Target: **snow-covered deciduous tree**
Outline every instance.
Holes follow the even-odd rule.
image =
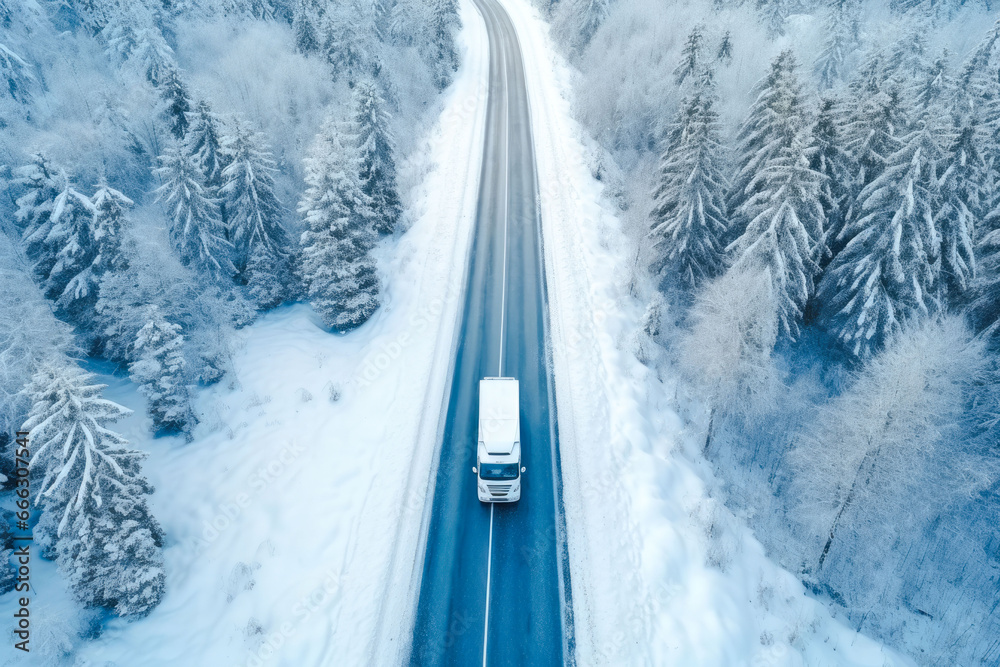
[[[654,270],[659,271],[667,267],[678,273],[681,281],[691,288],[719,274],[724,264],[724,237],[729,225],[724,195],[727,189],[723,150],[720,140],[716,93],[711,71],[707,70],[699,78],[698,85],[682,103],[671,134],[675,139],[661,157],[659,184],[654,192],[655,207],[652,212],[653,224],[650,232],[658,251]]]
[[[375,221],[375,230],[381,234],[392,234],[402,210],[396,183],[395,147],[389,124],[391,118],[385,108],[385,103],[373,82],[363,81],[354,88],[354,127],[359,155],[359,175],[364,193],[370,198]]]
[[[786,51],[775,61],[768,87],[764,89],[742,131],[743,169],[738,176],[746,181],[743,192],[750,195],[740,203],[736,213],[746,224],[745,231],[726,249],[731,253],[734,266],[744,267],[747,272],[756,273],[766,269],[774,283],[772,289],[778,310],[781,333],[795,339],[806,303],[812,294],[824,237],[824,212],[821,200],[822,175],[811,168],[812,136],[809,130],[809,120],[795,72],[795,63],[791,53]],[[746,171],[752,164],[753,174]],[[771,101],[762,105],[762,99]]]
[[[371,200],[365,193],[359,177],[359,154],[350,141],[345,142],[340,129],[334,121],[328,119],[321,131],[306,162],[306,180],[307,188],[299,207],[307,227],[302,236],[302,261],[301,272],[312,305],[330,327],[342,332],[355,328],[365,322],[379,306],[380,282],[370,253],[376,239]]]
[[[608,16],[614,0],[567,0],[558,4],[556,11],[556,24],[565,35],[573,48],[578,51],[582,51],[589,43]]]
[[[190,440],[190,432],[197,421],[192,410],[186,374],[186,363],[183,353],[184,337],[180,334],[181,326],[168,322],[156,305],[146,308],[146,323],[138,332],[134,345],[136,361],[129,365],[130,376],[139,386],[139,390],[147,399],[149,412],[156,431],[167,433],[185,432]]]
[[[140,617],[152,610],[163,596],[165,578],[161,551],[162,531],[146,507],[145,496],[153,491],[141,473],[142,453],[128,447],[128,441],[107,426],[129,414],[128,410],[100,396],[105,385],[93,384],[93,375],[71,365],[48,365],[40,367],[26,391],[32,400],[31,413],[20,429],[29,432],[35,447],[31,461],[33,475],[41,475],[35,499],[42,514],[34,532],[45,556],[56,558],[60,571],[67,577],[76,598],[85,605],[102,607],[123,616]]]
[[[901,140],[902,147],[888,157],[888,165],[879,177],[860,192],[857,217],[848,221],[843,233],[849,240],[842,251],[833,258],[819,287],[819,299],[822,304],[822,317],[828,329],[857,357],[867,357],[900,331],[905,320],[935,312],[938,305],[935,295],[935,264],[940,243],[934,220],[936,201],[938,197],[937,165],[941,157],[938,138],[929,118],[925,118]]]
[[[54,317],[51,304],[46,300],[30,275],[30,268],[15,240],[0,231],[0,433],[12,434],[25,419],[30,406],[26,396],[21,390],[30,380],[35,367],[53,359],[63,359],[74,347],[71,327]],[[12,449],[0,450],[0,469],[6,473],[12,467],[7,465]]]
[[[211,196],[203,181],[204,176],[193,157],[189,157],[185,149],[173,145],[160,159],[160,167],[155,171],[163,184],[156,191],[157,198],[168,210],[171,222],[170,237],[184,264],[193,266],[214,277],[221,283],[229,281],[237,273],[232,261],[233,247],[225,238],[225,231],[219,212],[218,201]]]
[[[751,420],[767,412],[781,380],[771,357],[778,335],[777,303],[771,288],[773,283],[767,267],[751,272],[748,267],[733,267],[720,277],[706,284],[697,296],[690,313],[691,324],[682,341],[680,358],[684,372],[709,400],[714,417],[716,412]]]
[[[235,247],[235,264],[243,283],[255,291],[256,300],[261,308],[271,308],[287,298],[289,282],[292,278],[288,260],[291,248],[284,226],[285,211],[275,192],[274,174],[276,167],[262,134],[255,132],[244,121],[235,121],[231,134],[223,139],[224,154],[228,163],[223,172],[224,183],[221,190],[225,205],[231,240]]]
[[[842,540],[846,540],[844,556],[855,563],[884,556],[883,549],[918,520],[948,505],[953,498],[970,495],[984,482],[982,465],[954,451],[948,438],[955,435],[965,407],[966,391],[985,369],[982,344],[973,340],[960,317],[946,316],[940,319],[930,318],[897,336],[856,374],[850,387],[821,411],[800,436],[791,458],[796,473],[794,489],[800,504],[799,515],[817,540],[813,572],[820,570]]]

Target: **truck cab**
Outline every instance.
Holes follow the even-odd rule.
[[[479,416],[477,464],[473,470],[477,477],[478,498],[482,502],[515,502],[519,500],[521,491],[521,475],[525,470],[521,465],[520,426],[519,421],[519,384],[515,378],[487,377],[481,380],[479,386]]]

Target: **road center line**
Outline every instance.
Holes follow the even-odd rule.
[[[487,648],[488,636],[489,614],[490,590],[491,568],[492,540],[494,510],[495,504],[491,503],[488,555],[487,566],[486,597],[486,611],[484,627],[483,656],[483,667],[487,666]]]
[[[498,369],[498,378],[503,376],[502,370],[503,364],[506,284],[507,256],[508,218],[509,162],[510,143],[509,100],[508,76],[506,46],[503,50],[503,74],[505,107],[504,114],[504,134],[505,146],[504,153],[505,157],[503,211],[504,229],[503,252],[502,287],[500,334],[500,351]]]

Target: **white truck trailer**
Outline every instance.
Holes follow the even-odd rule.
[[[479,382],[479,418],[477,464],[472,470],[477,476],[478,499],[483,502],[515,502],[519,500],[521,491],[521,474],[526,470],[521,465],[519,410],[519,385],[517,379],[500,377],[486,377]]]

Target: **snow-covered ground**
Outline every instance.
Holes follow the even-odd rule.
[[[580,665],[812,665],[906,665],[910,662],[831,618],[825,607],[807,596],[796,578],[768,560],[759,542],[710,492],[696,452],[705,435],[678,418],[674,384],[661,381],[628,350],[644,313],[639,303],[629,296],[626,239],[589,168],[597,149],[571,117],[571,71],[557,55],[543,20],[527,0],[501,0],[517,26],[526,65],[540,187],[562,466],[578,659]]]
[[[201,422],[190,445],[177,438],[151,439],[142,401],[129,382],[111,376],[106,396],[135,410],[135,415],[117,425],[135,446],[151,453],[144,470],[157,489],[150,505],[166,531],[167,595],[150,616],[134,623],[113,620],[99,639],[80,643],[69,597],[50,563],[36,563],[37,599],[47,601],[49,618],[61,618],[65,642],[47,641],[50,649],[79,651],[70,664],[113,665],[350,665],[395,663],[407,645],[417,590],[411,585],[424,531],[423,523],[466,270],[482,153],[488,59],[485,29],[469,3],[463,3],[462,68],[443,100],[440,119],[402,167],[401,182],[412,186],[407,203],[411,229],[382,257],[387,277],[384,306],[372,321],[347,336],[330,335],[306,305],[280,308],[243,332],[245,341],[233,360],[234,373],[196,397]],[[56,665],[55,656],[33,653],[27,662],[4,641],[0,663]],[[15,600],[6,595],[0,613],[9,618]]]

